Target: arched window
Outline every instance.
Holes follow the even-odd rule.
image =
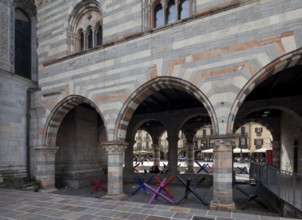
[[[167,8],[166,19],[168,24],[171,23],[175,22],[177,20],[176,17],[176,8],[174,0],[170,0],[172,1],[169,1]]]
[[[156,6],[154,10],[154,27],[159,27],[163,25],[164,25],[164,18],[163,9],[161,5],[162,4],[160,4]]]
[[[87,35],[87,48],[89,49],[93,48],[93,37],[94,39],[93,34],[93,32],[91,27],[90,25],[87,29],[87,33],[86,31]]]
[[[150,11],[149,12],[148,19],[148,23],[150,28],[154,28],[161,27],[161,26],[175,22],[178,20],[184,19],[190,17],[191,15],[192,6],[193,2],[192,0],[161,0],[163,1],[157,0],[149,0]]]
[[[102,18],[100,4],[97,0],[91,0],[87,1],[83,0],[75,6],[75,7],[68,20],[70,27],[68,36],[69,38],[68,40],[70,53],[73,53],[82,51],[93,48],[103,43],[103,38],[102,40],[103,35],[101,27],[102,27]]]
[[[181,1],[179,5],[179,14],[178,18],[181,20],[182,19],[188,18],[190,15],[190,4],[189,0],[181,0]]]
[[[103,44],[103,35],[102,26],[100,26],[98,27],[97,36],[97,46],[99,46]]]
[[[24,77],[31,79],[31,22],[29,18],[22,10],[16,8],[15,13],[15,73]]]
[[[80,45],[79,44],[80,51],[82,51],[84,50],[84,42],[85,38],[84,40],[84,34],[82,30],[81,29],[79,33],[80,41],[79,39]]]

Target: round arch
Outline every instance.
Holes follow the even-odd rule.
[[[138,106],[144,101],[144,97],[147,97],[156,91],[167,88],[172,88],[184,91],[196,98],[199,102],[203,104],[208,113],[213,125],[214,132],[218,132],[218,123],[213,106],[210,103],[206,96],[194,85],[188,82],[178,78],[172,77],[162,76],[164,77],[158,77],[154,79],[149,81],[136,90],[127,100],[124,104],[117,118],[115,130],[115,139],[123,141],[125,139],[127,128],[133,114]]]
[[[266,79],[271,76],[283,70],[297,65],[301,63],[302,59],[302,48],[296,50],[286,54],[274,60],[259,71],[255,74],[256,75],[249,80],[249,81],[240,92],[237,97],[232,107],[228,118],[227,129],[226,133],[228,134],[232,134],[234,126],[235,117],[240,107],[243,103],[245,99],[253,90],[255,88]]]
[[[100,111],[96,105],[91,101],[85,97],[77,95],[72,95],[67,97],[62,100],[54,107],[47,120],[45,124],[45,126],[42,143],[47,147],[49,147],[47,146],[53,147],[56,145],[57,133],[61,123],[64,118],[70,110],[77,106],[81,104],[87,104],[93,107],[100,116],[104,123],[104,119]],[[106,131],[106,135],[107,137],[107,133]]]
[[[76,2],[70,7],[68,11],[69,16],[64,26],[65,26],[66,30],[73,32],[75,33],[78,20],[86,13],[89,11],[95,11],[101,14],[102,15],[103,14],[102,12],[100,3],[96,0],[89,0],[85,1],[79,0]]]
[[[268,123],[262,119],[253,119],[249,120],[241,120],[241,123],[235,124],[234,123],[234,127],[233,132],[235,132],[235,128],[238,128],[244,124],[248,122],[255,122],[263,125],[269,129],[272,135],[274,140],[276,140],[279,134],[278,131],[275,131],[274,127],[270,126],[272,125]],[[293,117],[294,117],[297,122],[302,126],[302,119],[297,112],[296,112],[289,108],[284,106],[272,105],[267,105],[266,108],[271,109],[275,109],[280,110],[284,112],[288,113]],[[250,107],[248,111],[246,111],[244,116],[241,118],[243,118],[253,112],[263,109],[263,107],[256,107],[248,106]]]
[[[131,130],[134,132],[128,134],[130,135],[127,135],[127,139],[135,138],[134,137],[138,129],[143,125],[148,122],[152,121],[156,121],[160,123],[161,123],[164,128],[166,127],[164,123],[165,122],[163,122],[156,118],[150,117],[146,117],[148,118],[145,118],[142,120],[134,124]],[[150,132],[145,129],[142,129],[148,132]]]

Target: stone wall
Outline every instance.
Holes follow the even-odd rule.
[[[5,182],[14,178],[21,178],[26,177],[27,165],[27,134],[28,127],[27,108],[27,89],[36,87],[36,83],[31,81],[7,72],[3,72],[0,68],[0,98],[1,102],[0,109],[0,171]]]
[[[225,133],[231,108],[236,101],[237,95],[246,84],[256,73],[275,59],[302,46],[301,27],[300,23],[302,2],[297,0],[288,2],[284,0],[277,3],[273,1],[246,1],[241,7],[227,8],[216,13],[194,19],[152,32],[144,32],[142,36],[126,41],[118,41],[112,45],[67,57],[62,57],[66,52],[66,31],[63,27],[67,25],[68,16],[62,11],[68,11],[78,1],[71,1],[66,4],[62,4],[58,1],[49,2],[38,10],[39,24],[39,60],[40,64],[39,81],[43,94],[61,91],[59,95],[51,97],[50,103],[45,95],[43,102],[50,113],[55,99],[58,102],[68,95],[82,95],[96,104],[103,115],[105,119],[104,123],[109,132],[109,138],[113,139],[115,124],[121,109],[127,98],[145,83],[157,77],[165,76],[178,78],[195,86],[205,95],[215,110],[215,116],[218,122],[219,133]],[[140,5],[139,1],[131,1],[129,7],[122,7],[123,3],[116,2],[115,7],[126,11],[136,7],[135,2]],[[104,35],[110,37],[106,33],[106,21],[112,20],[109,12],[109,17],[104,17]],[[106,10],[110,11],[105,4],[101,5],[106,16]],[[115,26],[117,32],[120,26]]]
[[[0,69],[2,69],[11,72],[14,70],[13,63],[14,65],[14,54],[13,56],[14,41],[13,32],[14,26],[11,22],[13,18],[13,12],[11,9],[12,5],[12,1],[10,0],[1,0],[0,3],[0,31],[1,29],[0,36]]]

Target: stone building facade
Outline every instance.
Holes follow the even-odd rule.
[[[186,0],[130,0],[126,1],[100,0],[52,0],[20,1],[0,0],[1,20],[1,38],[0,83],[1,87],[0,128],[1,133],[0,148],[1,172],[3,176],[9,170],[21,177],[33,176],[40,182],[42,191],[53,190],[56,183],[80,187],[85,179],[98,176],[103,167],[108,169],[108,197],[123,198],[123,173],[132,171],[132,152],[136,130],[144,128],[151,134],[156,159],[159,154],[158,145],[159,134],[166,130],[168,134],[169,150],[169,168],[172,173],[177,171],[177,146],[179,129],[186,135],[188,154],[188,170],[192,172],[193,156],[193,139],[196,129],[211,123],[214,136],[214,164],[212,209],[231,210],[235,208],[232,195],[232,147],[234,140],[234,133],[242,124],[252,121],[263,124],[271,131],[273,137],[274,165],[301,172],[302,167],[301,160],[293,160],[302,157],[301,143],[302,111],[300,81],[301,83],[302,5],[301,0]],[[29,79],[19,76],[15,70],[14,35],[15,12],[19,7],[31,22],[31,75]],[[269,115],[262,117],[269,110]]]

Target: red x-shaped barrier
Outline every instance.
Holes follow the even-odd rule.
[[[93,180],[89,180],[89,181],[92,185],[96,185],[92,188],[91,193],[93,193],[99,189],[101,189],[106,192],[107,192],[107,189],[103,186],[101,185],[104,180],[105,180],[106,176],[105,176],[103,177],[102,177],[100,181],[97,182]]]
[[[174,195],[168,190],[167,185],[167,184],[173,180],[175,176],[173,175],[167,179],[163,185],[161,179],[157,176],[153,177],[157,180],[158,184],[157,183],[158,188],[162,183],[162,188],[167,194],[170,198],[174,198]]]
[[[135,164],[133,167],[133,171],[136,172],[140,171],[136,168],[141,164],[139,163]]]

